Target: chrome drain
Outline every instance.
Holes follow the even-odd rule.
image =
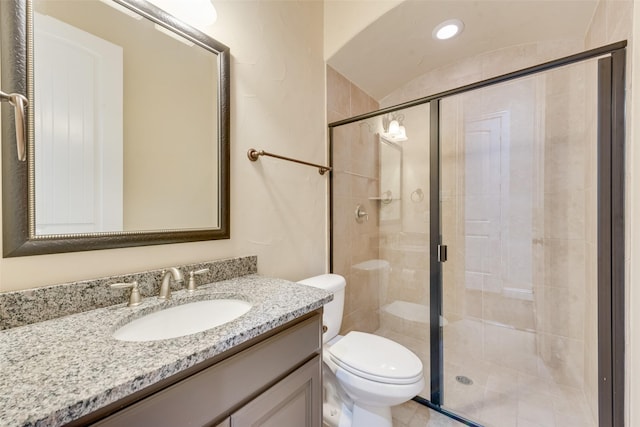
[[[473,381],[469,378],[465,376],[461,375],[457,376],[456,377],[456,381],[464,385],[472,385],[473,383]]]

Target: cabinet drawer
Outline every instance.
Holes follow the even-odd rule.
[[[307,360],[321,349],[321,315],[316,315],[294,326],[169,387],[94,424],[96,426],[130,427],[137,426],[171,427],[180,426],[203,426],[219,420],[255,396]]]

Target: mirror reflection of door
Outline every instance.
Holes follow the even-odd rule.
[[[35,120],[35,176],[36,234],[53,234],[122,231],[123,227],[123,106],[123,56],[121,47],[53,18],[35,13],[34,35],[37,58],[35,62],[35,97],[37,105]]]
[[[499,261],[506,259],[506,249],[508,237],[504,235],[507,225],[507,220],[509,213],[509,142],[508,127],[510,126],[509,113],[505,111],[478,119],[466,121],[465,126],[464,154],[465,158],[464,234],[465,248],[465,284],[468,289],[492,292],[499,294],[503,292],[504,281],[507,277],[506,264]]]

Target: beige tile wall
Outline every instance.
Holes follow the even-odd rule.
[[[346,277],[345,308],[343,319],[342,334],[354,330],[373,332],[379,328],[379,317],[378,313],[381,282],[380,271],[368,269],[361,263],[379,258],[377,202],[368,199],[378,194],[378,162],[377,121],[371,120],[366,124],[360,122],[334,128],[333,143],[333,252],[334,272]],[[377,102],[339,73],[327,66],[327,115],[329,123],[345,119],[378,109]],[[355,221],[355,209],[359,203],[368,214],[368,220],[360,222]]]
[[[586,300],[589,293],[595,293],[595,281],[588,282],[586,278],[587,270],[597,262],[597,258],[587,255],[587,229],[595,229],[595,217],[586,204],[587,185],[595,181],[596,168],[587,168],[589,160],[595,152],[595,135],[588,132],[589,118],[595,118],[596,99],[591,88],[597,87],[594,70],[595,62],[578,64],[544,74],[545,82],[544,215],[544,279],[537,284],[539,291],[539,326],[538,331],[539,349],[547,371],[557,383],[583,389],[587,376],[597,376],[597,371],[585,370],[586,355],[590,353],[597,354],[597,348],[589,348],[587,342],[597,341],[597,334],[585,334],[585,324],[594,324],[598,311],[591,309],[587,310]]]

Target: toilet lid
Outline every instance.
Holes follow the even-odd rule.
[[[402,345],[386,338],[367,333],[351,331],[328,349],[332,361],[347,371],[355,375],[378,382],[394,384],[411,384],[419,381],[422,376],[422,363],[418,357]]]

